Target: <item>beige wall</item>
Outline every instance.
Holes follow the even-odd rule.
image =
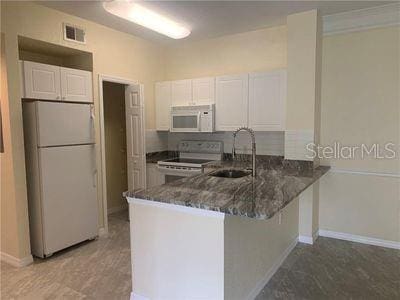
[[[344,145],[356,145],[360,143],[377,143],[394,142],[399,148],[400,113],[399,74],[400,52],[400,26],[377,29],[325,37],[323,43],[322,101],[321,126],[321,143],[325,146],[337,141]],[[400,178],[379,176],[338,173],[332,173],[321,179],[320,192],[320,229],[400,242]],[[348,172],[355,171],[400,174],[400,161],[398,155],[396,160],[382,160],[358,157],[351,160],[324,160],[323,163]]]
[[[311,11],[290,15],[287,17],[288,35],[288,59],[287,78],[288,84],[286,110],[286,129],[291,130],[315,130],[315,106],[318,101],[316,93],[318,86],[317,58],[321,49],[317,48],[319,41],[321,32],[319,32],[319,19],[317,9]]]
[[[400,242],[400,197],[399,190],[400,178],[363,175],[339,173],[329,173],[321,179],[320,188],[320,229],[325,230],[391,241]]]
[[[300,240],[308,241],[310,242],[314,240],[318,234],[319,224],[319,180],[310,186],[299,195],[299,232]]]
[[[322,104],[321,144],[330,145],[337,141],[344,145],[357,145],[363,143],[367,144],[392,142],[399,146],[400,126],[399,62],[400,56],[400,27],[385,28],[332,36],[324,38],[323,47]],[[359,158],[352,160],[328,160],[322,161],[338,168],[353,170],[376,172],[399,173],[399,155],[397,161],[389,160],[363,159]]]
[[[22,123],[22,114],[18,62],[18,51],[17,36],[19,35],[85,51],[93,52],[93,90],[95,109],[99,112],[98,85],[98,75],[102,74],[116,76],[138,81],[144,84],[146,96],[146,127],[154,129],[154,82],[164,79],[164,62],[162,48],[155,44],[109,28],[29,2],[7,2],[1,1],[1,31],[5,33],[5,49],[8,71],[10,128],[4,133],[11,135],[11,142],[9,148],[14,175],[13,182],[6,184],[14,198],[4,199],[16,207],[16,213],[20,216],[18,225],[23,228],[22,232],[19,236],[20,240],[25,240],[25,244],[21,246],[19,253],[29,253],[28,232],[28,221],[26,215],[27,204]],[[62,22],[75,24],[86,29],[87,45],[82,45],[65,41],[62,37]],[[101,177],[99,149],[97,155],[98,160],[99,178],[98,190],[99,200],[99,214],[100,226],[103,226]],[[96,128],[96,142],[100,143],[99,120],[97,117]]]
[[[1,33],[1,60],[0,58],[1,72],[0,78],[1,88],[0,104],[1,108],[3,132],[4,152],[0,154],[0,190],[1,212],[1,251],[15,257],[24,258],[30,255],[30,251],[27,208],[26,203],[17,201],[17,196],[15,188],[15,161],[13,157],[12,145],[10,109],[8,99],[8,90],[7,71],[5,57],[4,37]]]
[[[105,132],[106,171],[107,191],[107,209],[109,213],[111,213],[128,206],[124,197],[123,199],[122,193],[128,189],[127,176],[126,132],[125,113],[125,85],[107,82],[103,82],[103,89],[104,114]]]
[[[265,29],[199,41],[197,42],[183,42],[176,45],[168,47],[166,51],[166,79],[170,80],[179,79],[242,73],[245,72],[277,69],[286,67],[286,56],[287,50],[286,35],[287,33],[286,26],[279,26]]]
[[[257,220],[245,217],[241,217],[228,215],[225,217],[224,236],[225,255],[224,259],[225,271],[225,299],[234,300],[253,299],[258,295],[265,284],[265,280],[267,273],[272,271],[288,253],[291,248],[295,246],[299,232],[299,200],[295,199],[281,211],[281,223],[279,223],[279,214],[277,214],[270,219],[266,220]]]

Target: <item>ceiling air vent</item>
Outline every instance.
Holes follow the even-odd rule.
[[[85,30],[76,26],[64,23],[63,25],[64,29],[64,39],[68,41],[72,41],[84,44],[86,43],[85,34]]]

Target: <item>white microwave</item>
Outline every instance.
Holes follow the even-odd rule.
[[[171,132],[214,132],[214,104],[210,104],[208,105],[184,106],[173,106],[171,109]]]

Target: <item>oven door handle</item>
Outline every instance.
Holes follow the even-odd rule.
[[[166,168],[168,167],[158,165],[158,169],[161,173],[165,174],[181,176],[185,176],[185,177],[203,173],[201,169],[184,169]]]

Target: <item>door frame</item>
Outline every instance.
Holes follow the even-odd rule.
[[[105,135],[104,112],[103,85],[103,82],[111,82],[126,85],[135,85],[139,84],[138,80],[133,80],[109,75],[99,74],[98,78],[99,98],[99,110],[100,132],[100,136],[101,168],[102,199],[103,207],[103,219],[104,227],[99,228],[99,236],[108,236],[108,225],[107,202],[107,191],[106,168],[105,143]],[[143,102],[143,124],[144,122],[144,111],[145,107]],[[144,139],[144,126],[143,128],[143,141]]]

